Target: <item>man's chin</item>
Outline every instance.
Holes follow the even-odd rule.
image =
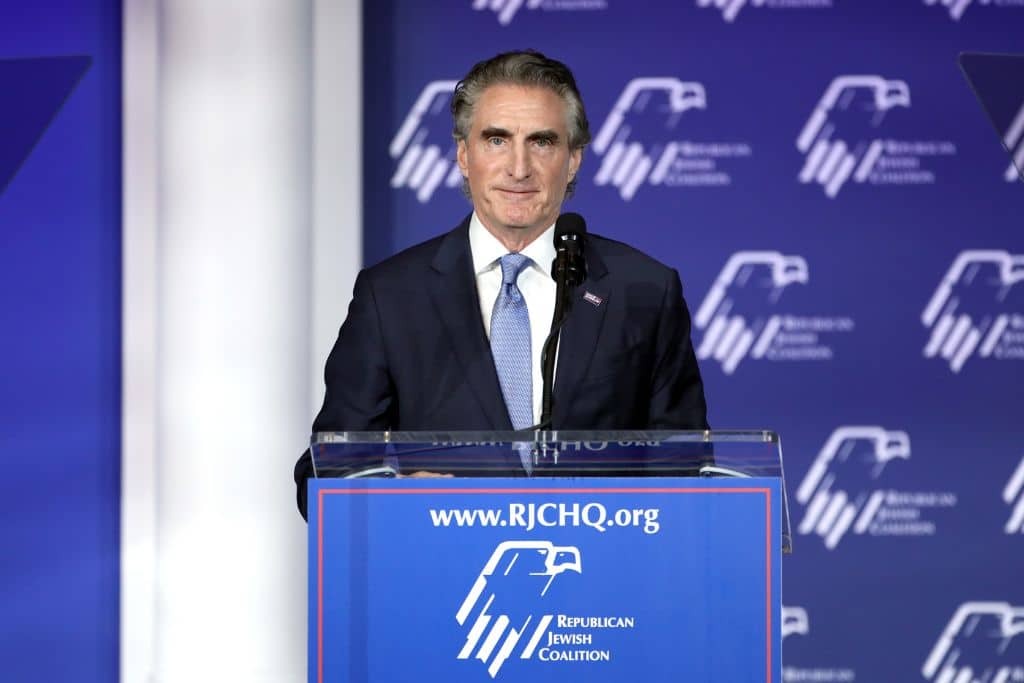
[[[509,215],[505,215],[502,220],[503,227],[508,230],[527,232],[545,229],[551,223],[535,216]]]

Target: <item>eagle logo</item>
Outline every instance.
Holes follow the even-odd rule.
[[[1024,679],[1024,636],[1024,612],[1024,608],[1003,602],[988,602],[978,601],[961,604],[947,624],[922,667],[922,675],[927,679],[935,681],[955,681],[959,683],[1007,683]]]
[[[519,655],[521,659],[529,659],[552,621],[554,615],[548,614],[535,618],[535,607],[548,593],[557,577],[567,571],[582,573],[579,549],[572,546],[557,546],[548,541],[506,541],[498,544],[455,615],[459,626],[469,626],[464,645],[456,658],[465,660],[474,657],[487,666],[488,673],[493,679],[504,663],[513,653],[520,640],[527,636],[526,642]]]
[[[660,186],[670,170],[679,150],[679,143],[670,141],[681,115],[689,109],[706,109],[706,93],[703,85],[696,82],[686,82],[670,77],[645,77],[631,80],[617,99],[612,111],[602,125],[593,143],[594,152],[602,157],[601,164],[595,178],[595,184],[601,186],[610,184],[618,189],[622,200],[630,201],[644,182]]]
[[[921,322],[931,333],[923,351],[925,358],[942,357],[957,374],[975,351],[983,358],[991,357],[1007,332],[1024,328],[1024,317],[1014,312],[1021,310],[1023,287],[1013,288],[1024,279],[1024,255],[1015,255],[999,250],[968,250],[959,253],[941,281],[922,313]]]
[[[899,80],[889,80],[877,75],[845,75],[836,78],[831,82],[797,138],[796,147],[806,157],[798,178],[801,183],[816,183],[821,185],[829,198],[835,198],[842,187],[852,177],[858,184],[867,180],[884,150],[884,144],[877,132],[887,113],[892,107],[910,107],[910,91],[906,82]]]
[[[776,314],[766,318],[763,313],[765,305],[775,305],[785,288],[794,283],[807,284],[809,277],[807,261],[802,257],[771,251],[740,251],[731,256],[716,279],[709,292],[698,308],[695,318],[696,327],[705,333],[695,354],[701,359],[712,358],[721,363],[725,374],[732,374],[740,363],[748,354],[755,359],[763,357],[781,326],[781,319]]]
[[[862,534],[867,530],[885,499],[885,492],[875,489],[875,484],[889,463],[897,459],[906,460],[910,458],[910,443],[908,433],[901,431],[890,431],[878,426],[844,426],[835,430],[822,448],[797,490],[796,499],[807,508],[798,529],[801,534],[816,534],[822,537],[828,549],[833,550],[851,527],[855,534]]]
[[[390,144],[389,151],[391,158],[397,160],[397,165],[390,182],[392,188],[408,187],[416,193],[417,200],[421,203],[429,202],[438,186],[457,187],[462,181],[462,174],[455,161],[455,144],[451,134],[451,124],[449,112],[451,98],[456,84],[455,80],[441,80],[428,83],[419,95]]]

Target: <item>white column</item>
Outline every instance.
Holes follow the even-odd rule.
[[[308,366],[310,335],[312,9],[309,0],[166,0],[161,12],[160,127],[160,231],[158,243],[158,395],[156,680],[160,683],[299,681],[304,677],[305,615],[305,527],[296,512],[289,470],[307,440],[311,415]]]
[[[157,0],[125,0],[123,7],[123,106],[122,165],[123,175],[122,284],[122,494],[121,499],[120,682],[125,683],[151,683],[154,674],[156,556],[156,482],[157,266],[158,204],[157,185],[158,57],[159,33]]]
[[[355,279],[362,262],[362,104],[353,94],[362,92],[362,27],[361,2],[349,0],[315,0],[314,138],[313,304],[310,368],[312,404],[319,410],[324,394],[323,371],[325,362],[346,313]]]
[[[124,135],[121,683],[236,680],[298,682],[305,679],[305,528],[293,506],[290,467],[307,440],[309,424],[322,396],[322,365],[341,321],[361,258],[361,103],[361,20],[359,2],[327,0],[201,3],[190,0],[124,0]],[[315,21],[307,16],[309,2],[314,3]]]

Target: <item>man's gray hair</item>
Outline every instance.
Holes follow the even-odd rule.
[[[456,141],[465,141],[469,137],[475,105],[481,95],[488,87],[499,84],[544,87],[558,94],[566,104],[567,110],[568,144],[571,151],[584,148],[591,140],[588,122],[582,100],[572,73],[567,66],[534,50],[502,53],[490,59],[477,63],[463,79],[456,84],[451,103],[451,110],[454,124],[453,135]],[[575,178],[568,183],[566,197],[572,196],[576,183]],[[464,190],[468,194],[468,186]]]

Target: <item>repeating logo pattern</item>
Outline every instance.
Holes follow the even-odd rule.
[[[732,176],[723,165],[753,155],[748,143],[682,139],[675,132],[681,116],[687,111],[707,108],[707,99],[703,84],[667,78],[635,78],[628,83],[594,139],[592,149],[602,160],[594,178],[595,185],[616,187],[622,200],[631,201],[641,186],[696,187],[731,185]],[[397,162],[389,184],[393,189],[410,188],[420,203],[428,202],[439,187],[455,188],[461,185],[463,178],[455,159],[456,147],[451,135],[450,103],[456,80],[439,80],[428,83],[421,92],[389,145],[389,155]]]
[[[918,134],[905,132],[904,122],[926,128],[934,84],[915,71],[879,61],[851,67],[855,60],[826,72],[805,93],[782,133],[783,163],[789,167],[780,180],[793,192],[820,201],[822,208],[863,199],[857,214],[876,220],[890,210],[893,224],[912,219],[912,210],[921,199],[943,200],[932,193],[889,191],[873,187],[902,172],[930,173],[935,168],[927,154],[902,153],[899,143]],[[631,75],[599,85],[596,101],[602,103],[592,115],[595,137],[588,175],[597,187],[581,188],[583,201],[594,196],[650,213],[678,208],[669,198],[673,178],[710,172],[680,150],[697,123],[716,115],[726,93],[702,72],[634,70]],[[1024,309],[1019,305],[1024,291],[1024,251],[1008,241],[957,245],[934,261],[906,322],[917,338],[909,347],[921,366],[970,391],[985,391],[973,382],[1002,367],[1010,380],[1018,366],[994,363],[1024,356]],[[894,533],[901,526],[923,530],[932,517],[923,505],[897,503],[907,489],[948,486],[913,483],[913,472],[927,473],[942,463],[926,462],[945,453],[929,453],[912,420],[898,421],[873,427],[883,434],[857,437],[847,433],[842,443],[825,444],[830,431],[844,420],[825,425],[816,438],[826,462],[821,480],[809,487],[794,513],[794,525],[820,550],[853,551],[880,543],[875,549],[895,548],[900,541],[878,541],[872,534]],[[723,266],[710,290],[694,311],[695,341],[701,360],[729,375],[756,367],[784,349],[772,340],[804,333],[792,324],[802,302],[828,313],[858,315],[853,309],[809,301],[820,289],[825,291],[826,265],[810,247],[752,242],[755,246],[778,250],[732,252],[745,245],[734,245],[720,255]],[[433,166],[427,165],[412,179],[420,160],[406,161],[404,176],[398,171],[419,136],[420,156],[432,145],[449,164],[450,122],[446,107],[450,86],[436,112],[440,119],[438,140],[430,139],[431,108],[415,121],[407,143],[394,152],[387,171],[409,205],[445,193],[447,175],[433,185],[426,182]],[[1013,546],[1024,533],[1024,463],[1018,450],[1012,458],[995,463],[986,477],[977,483],[990,506],[989,531]],[[953,29],[964,16],[970,28],[1000,15],[1015,20],[1015,12],[998,12],[996,0],[922,0],[908,10],[912,22],[922,19]],[[981,180],[1002,197],[1004,182],[1020,182],[1016,166],[1024,166],[1024,108],[1004,110],[999,132],[1017,165],[1002,156]],[[724,22],[745,21],[772,18],[766,0],[695,0],[685,12],[726,33],[740,28]],[[528,23],[551,18],[535,0],[481,2],[477,0],[461,10],[477,25],[497,31],[517,18]],[[821,609],[810,603],[801,603],[805,609],[788,607],[782,624],[787,646],[815,645],[811,635],[830,643],[843,641],[843,628],[829,640],[823,613],[815,612],[815,632],[809,633],[807,610]],[[946,667],[942,659],[926,679],[951,682],[976,679],[1001,659],[969,658],[971,647],[949,647],[949,654],[959,652],[960,658]],[[933,641],[964,596],[943,607],[943,613],[925,625],[925,644],[911,653],[911,669],[920,669]],[[472,654],[465,665],[482,676],[511,629],[523,626],[511,621],[483,666]],[[896,330],[892,330],[891,357],[877,365],[881,369],[909,358],[897,354],[903,346]],[[545,611],[537,611],[509,657],[516,659]],[[869,389],[858,385],[836,404],[851,404],[871,394]],[[1005,406],[1005,387],[1000,382],[987,399]],[[922,549],[956,542],[956,534],[919,545]],[[423,82],[416,82],[401,107],[409,107]],[[962,531],[972,513],[965,504],[957,530]],[[478,650],[500,613],[493,611],[492,620],[480,636]],[[947,86],[951,98],[964,83],[950,81]],[[981,617],[970,635],[976,640],[986,619]],[[460,627],[458,645],[450,649],[449,657],[462,645],[465,634]],[[903,167],[897,162],[914,159],[924,162]],[[571,571],[551,585],[573,580]],[[468,631],[475,623],[473,613],[464,624]],[[758,156],[766,154],[769,146],[757,145]],[[922,267],[904,263],[912,275]],[[978,493],[964,482],[963,494]],[[993,247],[960,252],[965,246]],[[891,315],[877,317],[879,323],[889,323]],[[795,482],[801,485],[806,460]],[[507,678],[515,661],[503,668]],[[947,230],[940,221],[932,230]],[[995,594],[1012,602],[1016,596]],[[886,516],[906,512],[909,518]],[[966,638],[966,625],[956,638]],[[924,511],[925,520],[911,515]],[[462,180],[454,176],[453,190]],[[996,680],[997,666],[988,681]],[[950,195],[958,189],[949,182]],[[766,183],[771,170],[765,165]],[[813,263],[815,278],[808,276]]]
[[[1011,155],[1012,159],[1004,174],[1006,182],[1015,182],[1024,180],[1024,102],[1007,129],[1003,139],[1004,144]]]
[[[547,11],[583,11],[608,9],[606,0],[473,0],[473,10],[482,11],[488,10],[496,13],[499,24],[506,26],[510,24],[520,9],[534,10],[542,8]]]
[[[568,570],[582,575],[580,551],[574,546],[556,546],[547,541],[505,541],[498,545],[476,579],[456,615],[456,620],[461,627],[470,624],[465,643],[457,659],[468,659],[473,656],[487,666],[488,675],[494,678],[524,635],[529,634],[519,656],[523,659],[530,659],[555,615],[550,614],[537,615],[538,607],[556,578]]]
[[[946,626],[927,658],[921,670],[924,678],[935,682],[966,683],[1017,683],[1024,680],[1024,607],[1002,602],[988,602],[978,601],[961,604]]]
[[[932,331],[923,352],[926,358],[942,357],[954,373],[959,373],[969,358],[975,353],[982,358],[1011,359],[1024,359],[1024,309],[1017,309],[1024,287],[1016,286],[1024,280],[1024,255],[1015,255],[999,250],[968,250],[959,253],[936,289],[921,316],[921,323]]]
[[[602,159],[594,180],[597,186],[613,185],[625,201],[631,200],[644,183],[653,186],[718,186],[731,184],[731,176],[718,165],[726,159],[752,156],[750,145],[739,142],[711,142],[680,139],[676,129],[684,112],[707,109],[707,97],[704,85],[698,82],[688,82],[670,77],[642,77],[631,80],[626,86],[594,139],[592,149]]]
[[[748,4],[753,7],[766,7],[774,9],[823,9],[832,7],[832,0],[697,0],[697,6],[701,8],[712,7],[722,12],[723,17],[726,22],[733,22],[741,10]]]
[[[1004,502],[1012,507],[1012,511],[1004,529],[1007,534],[1024,533],[1024,456],[1007,482],[1002,494]]]
[[[390,157],[399,161],[390,182],[392,188],[407,187],[414,191],[419,202],[426,204],[439,186],[456,187],[462,183],[461,172],[455,160],[455,145],[451,133],[450,101],[457,81],[440,80],[428,83],[418,97],[389,146]]]
[[[724,373],[731,375],[745,358],[781,361],[830,360],[834,351],[821,340],[828,334],[853,331],[853,319],[838,317],[802,316],[778,311],[778,302],[784,290],[795,284],[807,284],[809,280],[809,266],[803,256],[783,254],[775,251],[740,251],[730,257],[697,310],[694,320],[698,329],[704,333],[696,352],[699,359],[712,358],[720,363]]]

